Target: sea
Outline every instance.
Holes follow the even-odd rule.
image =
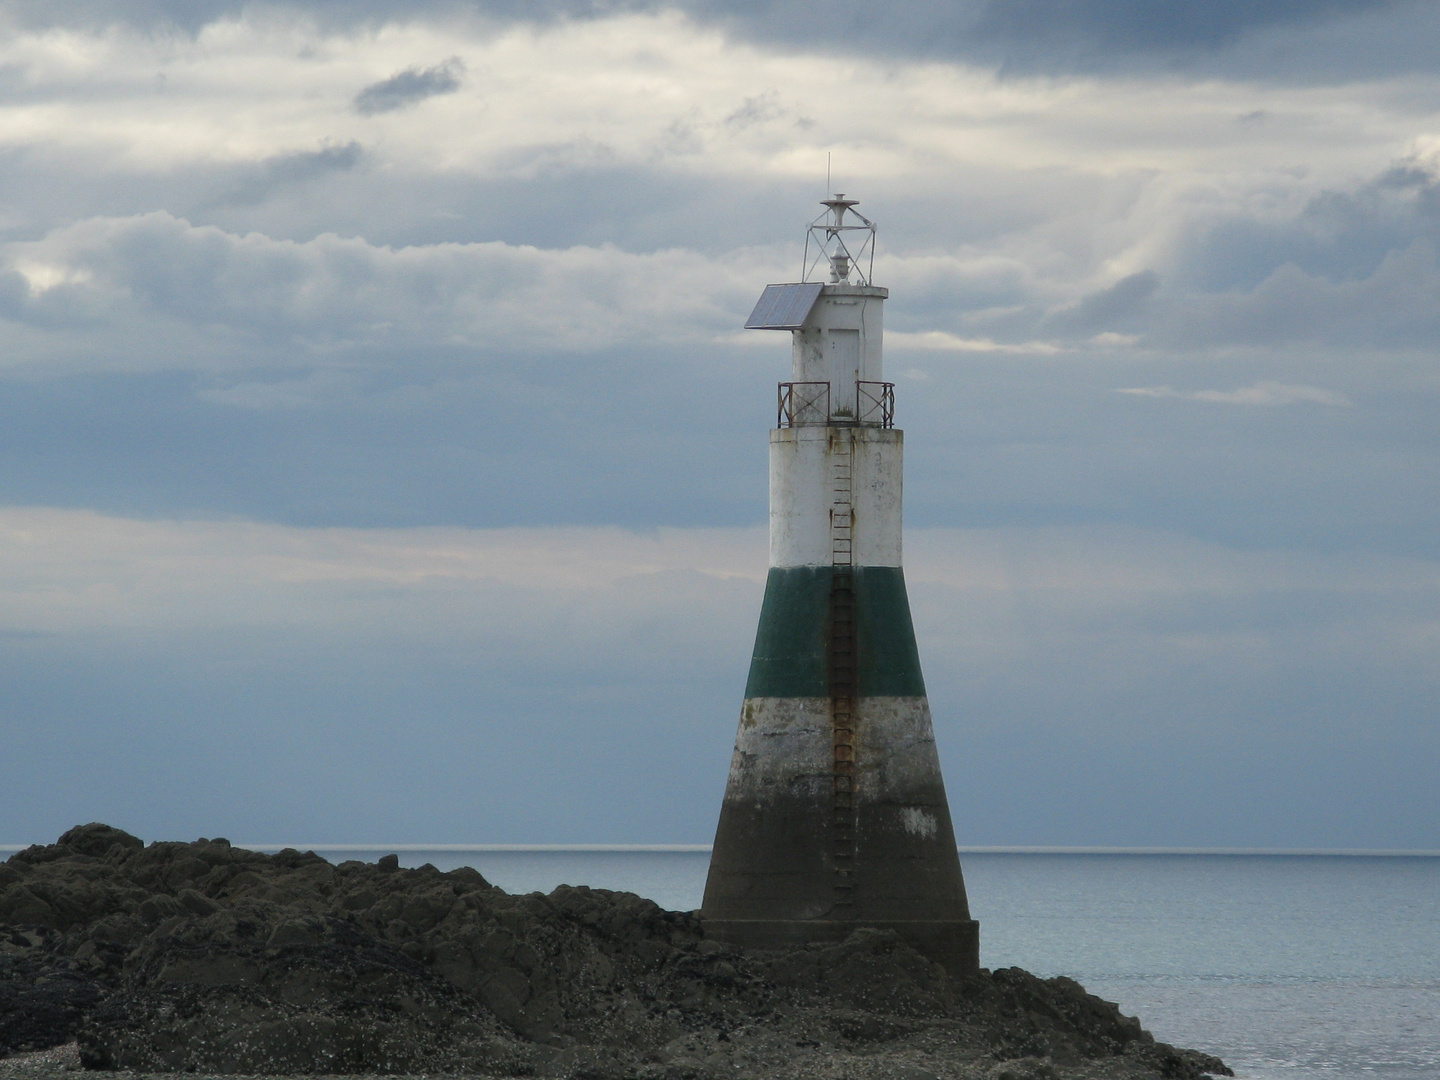
[[[1245,1080],[1440,1080],[1440,857],[1421,855],[985,851],[961,853],[972,915],[981,921],[982,965],[991,968],[1018,966],[1044,976],[1066,974],[1142,1021],[1160,1040],[1217,1054]],[[701,900],[709,853],[698,847],[596,848],[472,847],[314,848],[333,862],[397,852],[403,866],[472,867],[510,892],[548,891],[563,883],[635,892],[673,910],[696,909]]]

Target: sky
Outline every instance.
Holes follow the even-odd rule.
[[[886,361],[906,442],[906,572],[957,837],[961,844],[1440,848],[1440,251],[1440,6],[1404,0],[977,0],[866,5],[808,0],[338,3],[0,0],[0,843],[46,842],[72,824],[101,819],[151,840],[223,835],[238,843],[705,843],[713,836],[765,577],[766,434],[789,359],[785,336],[739,329],[765,283],[797,279],[804,231],[830,181],[880,226],[874,280],[888,287]]]

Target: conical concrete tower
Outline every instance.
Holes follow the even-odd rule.
[[[779,384],[778,427],[770,432],[770,567],[734,754],[718,826],[701,914],[708,937],[758,947],[842,939],[858,927],[890,928],[959,976],[978,971],[978,923],[971,921],[915,641],[902,567],[902,431],[893,427],[893,385],[882,378],[882,308],[889,291],[870,284],[876,226],[854,210],[856,202],[836,194],[807,236],[803,282],[767,286],[746,327],[792,332],[793,380]],[[807,280],[819,269],[828,272],[829,283]]]

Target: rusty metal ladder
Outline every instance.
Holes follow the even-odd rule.
[[[830,599],[829,672],[833,742],[833,800],[830,839],[834,873],[834,914],[841,919],[851,917],[854,911],[856,838],[856,784],[855,707],[858,690],[858,661],[855,612],[854,567],[853,443],[846,433],[844,450],[832,449],[830,457],[832,502],[830,517],[832,572]]]

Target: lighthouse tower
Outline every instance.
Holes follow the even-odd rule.
[[[770,566],[741,717],[701,912],[707,936],[757,948],[839,940],[861,926],[890,929],[959,976],[978,971],[978,924],[970,918],[902,572],[902,432],[893,426],[894,394],[882,371],[882,311],[888,290],[870,284],[876,226],[855,210],[856,201],[836,194],[808,230],[801,283],[768,285],[745,327],[791,332],[792,381],[779,383],[777,426],[770,434]]]

